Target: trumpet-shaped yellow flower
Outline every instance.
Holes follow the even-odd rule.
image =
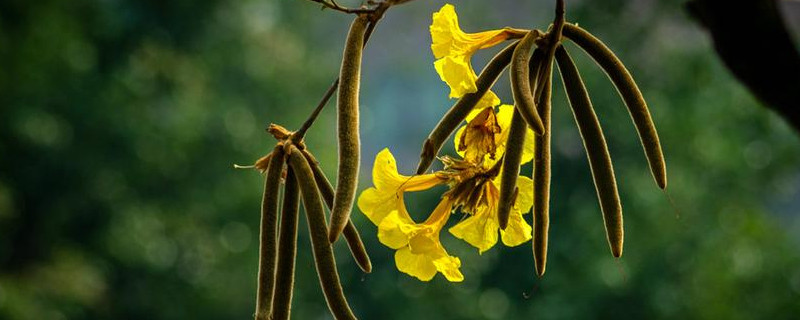
[[[486,108],[482,110],[474,110],[467,118],[469,123],[458,130],[455,140],[456,149],[465,161],[456,161],[444,158],[447,174],[458,181],[448,193],[469,217],[455,226],[449,229],[450,233],[478,248],[481,253],[493,247],[498,239],[498,229],[504,245],[515,246],[531,240],[531,228],[523,218],[523,214],[529,211],[533,202],[533,181],[523,176],[518,177],[517,184],[518,192],[509,217],[509,222],[505,230],[500,230],[497,212],[499,198],[500,172],[501,160],[505,150],[514,109],[511,105],[501,105],[496,115],[493,108]],[[533,159],[533,131],[527,128],[521,163],[527,163]]]
[[[488,168],[493,166],[501,159],[505,151],[512,117],[515,111],[512,105],[501,105],[495,115],[493,108],[475,109],[466,118],[468,124],[458,129],[454,140],[457,153],[466,160],[476,163],[483,161],[484,166]],[[534,153],[534,134],[531,129],[527,128],[521,163],[524,164],[532,160]]]
[[[497,113],[492,107],[475,110],[468,116],[468,124],[460,129],[456,136],[456,146],[463,159],[441,157],[446,169],[431,174],[408,176],[398,174],[396,162],[390,151],[386,148],[377,154],[373,170],[373,187],[363,191],[358,200],[358,207],[378,228],[378,239],[385,245],[396,250],[395,259],[398,270],[427,282],[440,272],[450,281],[456,282],[464,280],[460,270],[460,259],[448,254],[439,240],[440,233],[452,213],[457,207],[470,216],[449,229],[450,233],[476,247],[481,253],[496,245],[499,237],[506,246],[516,246],[531,239],[531,227],[522,216],[529,211],[533,202],[533,183],[528,177],[519,177],[517,182],[518,192],[510,214],[509,223],[505,230],[500,230],[497,213],[499,197],[499,172],[508,137],[508,132],[514,110],[512,106],[502,105]],[[451,186],[431,215],[423,223],[416,223],[411,217],[404,204],[404,193],[426,190],[443,183]],[[532,140],[525,144],[522,162],[528,162],[533,158]],[[528,129],[527,135],[532,139],[534,134]]]
[[[488,48],[498,44],[508,39],[524,36],[524,31],[506,28],[475,33],[466,33],[461,30],[458,22],[458,18],[453,5],[446,4],[437,12],[433,14],[433,20],[430,29],[432,40],[431,48],[436,59],[434,66],[443,81],[447,83],[450,88],[450,98],[459,98],[465,94],[477,91],[476,82],[477,76],[471,65],[470,59],[477,50]],[[478,106],[495,106],[500,103],[500,99],[492,92],[488,91]]]
[[[403,176],[398,173],[395,159],[387,148],[377,154],[373,170],[373,180],[375,187],[365,190],[358,199],[358,207],[378,228],[378,238],[384,245],[397,250],[394,257],[399,270],[423,281],[430,281],[439,271],[450,281],[456,282],[464,280],[459,270],[460,261],[457,257],[449,256],[439,241],[439,234],[451,213],[451,203],[445,198],[424,223],[416,224],[408,213],[403,200],[404,192],[419,191],[425,190],[446,182],[444,178],[434,174],[411,176]]]
[[[517,246],[531,239],[531,226],[524,220],[523,215],[529,211],[533,203],[533,185],[532,180],[521,175],[517,181],[518,194],[509,216],[508,224],[505,230],[500,230],[497,211],[499,195],[500,180],[498,176],[490,182],[483,184],[481,193],[485,200],[475,208],[469,217],[449,229],[451,234],[477,248],[481,254],[494,246],[498,239],[498,229],[503,243],[507,246]]]
[[[390,212],[399,210],[403,204],[403,193],[409,191],[419,191],[426,190],[446,182],[444,179],[434,174],[430,174],[410,176],[405,176],[398,173],[396,162],[395,158],[388,149],[384,149],[377,154],[373,168],[373,179],[374,187],[368,189],[363,191],[358,200],[358,207],[374,224],[379,226],[381,222]]]
[[[425,222],[418,224],[413,221],[405,210],[393,211],[380,223],[378,235],[380,241],[392,249],[396,249],[395,260],[398,270],[424,281],[429,281],[435,276],[437,272],[442,273],[446,279],[452,282],[459,282],[464,280],[463,274],[459,270],[461,263],[459,258],[449,255],[439,241],[439,234],[451,214],[451,204],[448,199],[444,198]]]

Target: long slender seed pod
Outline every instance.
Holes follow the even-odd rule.
[[[566,24],[563,31],[564,35],[584,50],[603,69],[617,89],[627,108],[634,123],[639,136],[653,176],[659,188],[665,189],[667,185],[667,179],[666,166],[659,138],[648,108],[641,92],[627,69],[614,53],[601,41],[585,30],[573,24]]]
[[[505,153],[503,157],[503,166],[501,170],[501,176],[500,193],[498,205],[498,217],[499,227],[504,230],[507,227],[511,209],[513,206],[513,200],[516,188],[517,179],[519,174],[522,155],[525,143],[526,130],[528,126],[517,108],[512,116]]]
[[[328,239],[326,222],[323,205],[321,200],[311,167],[300,151],[295,146],[289,146],[289,164],[296,174],[306,214],[314,257],[321,287],[330,310],[335,319],[356,319],[349,306],[342,289],[333,253],[332,246]]]
[[[425,140],[420,157],[421,158],[416,171],[417,174],[424,174],[428,169],[444,143],[462,121],[466,118],[469,113],[497,80],[502,72],[509,64],[514,51],[519,41],[515,41],[497,54],[486,66],[476,80],[477,92],[466,94],[459,99],[449,110],[443,117]]]
[[[299,190],[293,169],[289,168],[286,176],[279,232],[278,255],[276,274],[275,287],[272,305],[272,314],[271,319],[276,320],[288,320],[290,316],[291,305],[294,282],[297,241],[297,233],[299,205]]]
[[[348,220],[347,224],[343,232],[344,237],[350,250],[352,256],[363,272],[370,273],[372,268],[371,262],[364,245],[356,228],[352,222],[352,220]],[[314,176],[315,181],[322,197],[328,208],[332,207],[334,196],[334,190],[330,182],[311,153],[306,150],[301,151],[311,166]]]
[[[556,52],[556,58],[568,98],[585,147],[598,197],[603,214],[608,241],[614,257],[621,257],[623,248],[623,225],[622,208],[618,192],[612,163],[605,139],[599,122],[591,104],[588,94],[576,67],[564,47],[559,47]]]
[[[516,109],[535,133],[540,134],[544,133],[544,126],[536,109],[536,105],[531,86],[529,65],[530,59],[530,53],[535,42],[540,35],[539,30],[532,30],[521,40],[514,51],[511,62],[510,75],[512,93],[514,98]]]
[[[337,103],[338,107],[338,144],[339,150],[337,186],[333,209],[331,211],[331,222],[329,232],[329,241],[334,242],[343,230],[349,218],[353,205],[357,186],[360,157],[359,108],[359,94],[362,52],[366,27],[369,21],[367,15],[359,15],[352,23],[346,41],[340,73],[340,78]]]
[[[516,188],[517,179],[519,174],[522,154],[524,148],[527,125],[517,109],[513,114],[511,124],[509,130],[505,153],[503,157],[503,165],[501,173],[501,179],[499,200],[498,207],[498,219],[500,228],[504,230],[507,226],[511,209],[513,206],[513,198]],[[537,85],[537,75],[542,64],[544,56],[544,52],[539,49],[535,49],[529,62],[528,69],[530,91],[534,91]]]
[[[533,183],[534,193],[533,218],[533,237],[532,241],[536,272],[537,276],[541,278],[545,274],[547,257],[549,225],[549,207],[551,170],[551,107],[552,85],[552,62],[548,68],[541,68],[539,72],[545,74],[542,93],[537,105],[539,113],[545,127],[545,133],[534,137]]]
[[[262,201],[261,211],[260,234],[259,265],[257,288],[257,296],[255,318],[257,320],[268,319],[271,312],[275,277],[276,249],[276,236],[278,201],[278,196],[280,187],[280,183],[284,162],[283,146],[278,145],[273,151],[267,170]]]

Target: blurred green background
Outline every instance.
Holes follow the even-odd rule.
[[[301,0],[249,0],[237,1],[5,0],[0,3],[0,319],[247,319],[254,309],[261,176],[252,170],[233,170],[232,163],[249,164],[275,145],[262,129],[272,122],[295,128],[305,119],[337,72],[349,17]],[[445,232],[441,237],[449,251],[463,260],[464,283],[449,283],[440,276],[425,284],[396,271],[392,250],[378,243],[375,227],[357,211],[353,216],[371,255],[375,271],[362,275],[342,243],[335,244],[339,269],[349,301],[361,319],[574,319],[578,318],[699,319],[788,319],[800,317],[800,139],[782,120],[758,104],[718,61],[705,34],[685,15],[682,1],[568,1],[568,17],[604,40],[627,64],[647,97],[666,153],[673,206],[652,180],[628,114],[604,74],[576,47],[568,45],[589,87],[614,160],[626,217],[625,255],[618,262],[610,255],[587,162],[559,81],[554,86],[553,179],[549,265],[542,281],[535,278],[530,244],[509,248],[499,245],[483,255]],[[447,88],[434,71],[428,28],[431,15],[444,1],[417,1],[390,9],[365,51],[362,91],[362,189],[371,186],[371,165],[377,151],[390,146],[405,174],[414,170],[422,140],[450,105]],[[545,29],[552,18],[553,0],[455,2],[463,29],[471,32],[504,26]],[[295,319],[329,319],[312,262],[305,222],[302,218],[293,313]],[[308,133],[307,143],[332,178],[336,167],[332,105]],[[418,220],[431,211],[442,189],[410,197],[409,205]],[[512,101],[505,76],[495,90],[507,104]],[[481,68],[497,48],[476,55],[475,66]]]

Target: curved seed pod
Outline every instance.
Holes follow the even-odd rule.
[[[498,220],[500,228],[504,230],[507,226],[511,208],[513,205],[513,198],[520,169],[522,153],[524,148],[527,125],[517,109],[512,117],[505,153],[503,157],[503,165],[501,173],[501,179],[500,192],[498,206]],[[535,49],[529,62],[528,69],[530,91],[534,91],[537,85],[537,75],[543,63],[544,53],[541,49]]]
[[[352,255],[359,267],[366,273],[370,273],[372,268],[371,262],[364,245],[357,230],[351,220],[348,220],[343,233],[345,239]],[[306,150],[301,150],[310,165],[314,174],[314,178],[320,193],[328,208],[332,207],[334,196],[334,189],[322,170],[318,165],[316,160],[311,153]]]
[[[535,41],[540,35],[537,30],[532,30],[519,42],[512,56],[510,73],[511,87],[517,112],[519,112],[522,117],[535,133],[540,134],[544,133],[544,127],[537,110],[531,87],[529,64],[530,60],[530,53]]]
[[[257,296],[255,317],[257,320],[268,319],[271,311],[275,278],[276,246],[276,236],[277,218],[278,198],[280,183],[284,162],[284,155],[282,145],[278,145],[273,151],[267,170],[261,208],[259,265],[257,289]]]
[[[293,169],[289,168],[286,176],[283,201],[283,205],[280,222],[279,242],[274,295],[272,303],[272,314],[271,319],[279,319],[288,320],[290,316],[291,305],[294,281],[297,238],[298,212],[299,210],[299,189]]]
[[[423,145],[422,152],[416,173],[421,174],[425,173],[444,143],[453,132],[486,93],[494,84],[502,72],[509,64],[514,51],[517,45],[518,41],[508,46],[498,53],[486,66],[476,80],[477,92],[465,94],[457,101],[443,117],[429,135]]]
[[[546,268],[549,226],[549,207],[551,170],[551,130],[551,106],[552,84],[552,62],[546,68],[542,68],[539,72],[546,75],[544,82],[540,87],[544,88],[537,105],[539,113],[545,127],[545,133],[534,137],[533,180],[534,195],[533,216],[533,237],[532,241],[536,272],[540,278],[544,275]]]
[[[360,67],[366,27],[368,23],[368,17],[360,14],[352,23],[346,42],[340,73],[340,78],[337,103],[338,107],[338,143],[339,151],[337,185],[333,208],[331,212],[331,223],[329,231],[329,242],[335,242],[348,220],[354,202],[357,185],[360,160],[359,106]]]
[[[326,221],[323,207],[311,167],[300,151],[295,146],[289,146],[289,164],[296,173],[302,196],[303,204],[305,209],[316,267],[323,292],[330,310],[335,319],[356,319],[351,310],[344,295],[336,266],[331,244],[328,239]]]
[[[638,133],[653,176],[659,188],[665,189],[667,185],[667,179],[666,166],[659,139],[655,126],[646,103],[641,92],[626,67],[606,45],[587,31],[573,24],[566,24],[563,31],[564,35],[584,50],[606,73],[617,89],[627,107]]]
[[[524,148],[526,131],[528,125],[520,114],[519,110],[514,110],[509,131],[505,154],[503,156],[503,166],[501,170],[501,177],[500,192],[497,212],[498,216],[499,227],[504,230],[507,227],[511,209],[513,207],[513,203],[517,180],[519,174],[522,154]]]
[[[608,241],[614,257],[621,257],[623,248],[623,220],[621,203],[619,197],[613,168],[605,139],[599,122],[595,114],[587,92],[578,71],[570,57],[563,47],[559,47],[556,52],[556,58],[568,98],[586,150],[598,197],[603,214]]]

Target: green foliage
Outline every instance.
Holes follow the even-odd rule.
[[[7,1],[0,4],[0,319],[243,319],[254,311],[261,176],[253,172],[232,169],[232,163],[247,164],[269,151],[275,142],[262,131],[272,121],[296,129],[336,75],[348,21],[353,18],[300,1]],[[553,102],[553,163],[549,269],[543,280],[535,280],[531,246],[497,247],[479,257],[475,249],[443,237],[450,252],[462,258],[466,281],[457,285],[440,278],[425,284],[396,271],[391,250],[379,244],[373,226],[358,212],[352,213],[373,260],[373,273],[363,276],[342,243],[336,245],[338,267],[350,304],[361,319],[472,319],[677,318],[726,319],[787,318],[800,313],[800,215],[800,170],[800,141],[784,122],[759,105],[716,59],[708,40],[683,13],[680,2],[570,2],[566,17],[600,36],[626,63],[648,100],[666,155],[673,208],[652,180],[627,111],[602,71],[570,44],[604,128],[615,165],[626,221],[625,255],[617,262],[609,254],[586,159],[561,86],[555,86]],[[418,1],[390,10],[365,51],[362,91],[362,188],[369,186],[369,168],[378,150],[391,146],[402,172],[412,173],[420,143],[451,102],[433,69],[428,30],[430,15],[443,3]],[[540,0],[519,4],[515,1],[470,2],[459,7],[465,26],[547,27],[553,2]],[[293,316],[297,319],[328,317],[313,267],[305,218],[301,218]],[[308,133],[307,143],[330,174],[335,167],[334,115],[330,106]],[[409,200],[409,208],[420,215],[432,209],[437,198],[425,195]],[[496,91],[506,104],[512,100],[508,84],[501,81]],[[487,56],[478,55],[476,68],[484,65]]]

